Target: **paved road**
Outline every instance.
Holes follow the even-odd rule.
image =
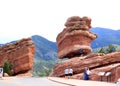
[[[67,85],[58,83],[51,81],[46,78],[40,78],[34,77],[30,78],[26,77],[28,78],[17,78],[2,80],[0,80],[0,86],[69,86]]]

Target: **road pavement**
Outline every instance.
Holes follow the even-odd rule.
[[[42,78],[38,77],[8,77],[8,78],[6,77],[2,79],[0,77],[0,86],[116,86],[116,83],[105,82],[97,81],[92,81],[88,80],[88,81],[83,80],[71,79],[64,78],[54,77],[46,77]]]
[[[23,78],[14,78],[8,79],[10,78],[6,79],[0,80],[0,86],[69,86],[67,85],[55,82],[52,81],[46,78],[34,77],[25,77]]]

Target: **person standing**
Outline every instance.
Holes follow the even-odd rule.
[[[73,69],[71,68],[69,69],[69,73],[70,79],[72,77],[73,73]]]
[[[65,78],[68,78],[69,71],[67,67],[64,71],[65,75]]]
[[[84,74],[84,80],[89,80],[90,71],[88,67],[85,67]]]

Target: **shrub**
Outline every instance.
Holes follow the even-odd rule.
[[[3,72],[8,74],[10,77],[12,75],[11,71],[13,67],[13,64],[11,64],[7,61],[5,61],[3,67]]]
[[[49,76],[50,72],[51,74],[51,69],[47,69],[49,70],[43,70],[45,71],[41,72],[38,74],[40,77]]]

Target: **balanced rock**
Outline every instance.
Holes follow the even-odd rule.
[[[58,51],[58,58],[72,58],[76,56],[80,56],[81,55],[80,53],[82,50],[82,55],[88,55],[86,54],[91,53],[92,50],[90,46],[91,46],[91,43],[96,37],[97,39],[97,35],[89,31],[89,30],[91,27],[91,19],[87,17],[83,17],[81,18],[77,16],[73,16],[73,17],[68,18],[66,23],[65,24],[66,28],[60,33],[58,35],[56,41],[57,41]]]

